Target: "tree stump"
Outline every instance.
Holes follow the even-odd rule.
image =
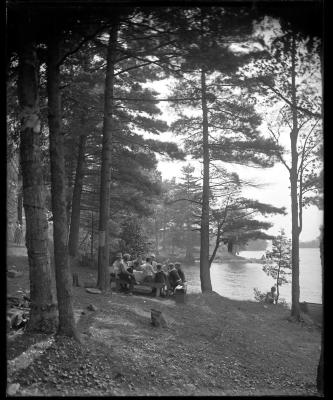
[[[167,323],[161,311],[155,310],[156,309],[151,309],[151,324],[156,327],[166,327],[167,325]]]
[[[74,273],[72,274],[73,280],[73,286],[77,286],[78,287],[80,286],[79,282],[79,278],[78,273]]]

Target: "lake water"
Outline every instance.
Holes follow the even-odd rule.
[[[213,263],[211,267],[211,278],[213,290],[223,296],[231,299],[242,300],[255,300],[253,288],[257,288],[262,292],[267,292],[275,283],[273,279],[267,275],[262,269],[263,265],[255,262],[233,262],[226,263]],[[320,254],[319,248],[300,248],[300,301],[304,301],[318,303],[322,303],[321,269]],[[200,279],[199,262],[194,266],[182,266],[188,282],[188,293],[201,291]],[[291,283],[287,283],[280,286],[280,298],[284,298],[290,305],[291,301]],[[246,258],[253,258],[260,259],[265,252],[263,251],[242,251],[239,255]]]

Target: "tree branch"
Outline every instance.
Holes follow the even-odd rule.
[[[96,35],[107,27],[107,25],[103,25],[103,26],[98,28],[95,32],[89,35],[88,35],[83,39],[81,41],[74,49],[64,54],[58,62],[57,65],[57,67],[61,66],[61,65],[65,60],[66,58],[75,53],[87,42],[96,36]]]
[[[262,83],[276,94],[283,100],[292,108],[302,112],[312,117],[318,118],[322,118],[322,114],[320,113],[314,113],[311,111],[300,106],[294,106],[290,100],[288,99],[276,89],[272,86],[264,82],[262,82]]]

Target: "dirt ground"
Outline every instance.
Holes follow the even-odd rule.
[[[255,302],[230,300],[215,293],[205,294],[187,294],[185,303],[178,303],[172,298],[155,298],[148,294],[130,296],[118,293],[98,294],[88,294],[83,287],[73,287],[75,314],[82,344],[52,335],[32,335],[20,330],[7,335],[7,364],[8,386],[16,387],[15,395],[63,396],[116,395],[136,396],[141,395],[233,395],[292,395],[319,396],[316,390],[316,371],[320,353],[320,327],[310,322],[297,323],[289,319],[290,312],[281,306],[267,305]],[[10,247],[7,254],[8,260],[7,266],[15,265],[17,270],[23,272],[23,276],[8,279],[7,295],[14,295],[29,288],[27,259],[24,247]],[[162,311],[168,324],[166,328],[151,326],[151,308]],[[96,271],[82,267],[77,269],[80,282],[96,282]],[[90,311],[86,308],[91,304],[97,307],[97,311]]]

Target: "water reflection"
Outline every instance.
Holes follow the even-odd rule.
[[[261,292],[267,292],[274,283],[273,279],[265,274],[262,270],[262,264],[253,262],[230,262],[228,263],[213,263],[211,267],[211,278],[213,290],[221,295],[232,299],[243,300],[254,300],[254,288],[258,288]],[[301,249],[300,254],[300,284],[301,290],[300,301],[321,302],[321,271],[319,249]],[[182,266],[188,282],[188,293],[201,292],[199,263],[191,266]],[[291,300],[291,284],[289,283],[280,287],[280,297],[285,299],[289,304]]]

